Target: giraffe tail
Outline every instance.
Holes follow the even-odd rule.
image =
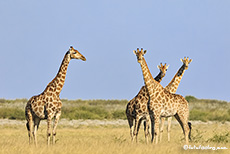
[[[189,130],[189,137],[188,135],[190,142],[191,140],[191,134],[192,126],[191,122],[188,122]]]

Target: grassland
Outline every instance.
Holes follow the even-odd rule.
[[[69,100],[63,99],[62,101],[63,103],[62,114],[61,118],[70,119],[100,119],[98,120],[107,119],[109,120],[114,119],[126,119],[125,113],[126,105],[128,102],[128,100]],[[190,113],[190,120],[198,120],[206,122],[207,121],[222,121],[220,122],[230,121],[230,103],[223,101],[203,99],[198,99],[192,96],[185,96],[189,103]],[[24,113],[24,109],[28,99],[22,99],[10,100],[0,99],[0,118],[23,120],[25,119]]]
[[[138,137],[139,143],[131,143],[129,133],[128,125],[118,126],[113,125],[101,126],[83,126],[75,127],[59,125],[57,132],[56,145],[53,145],[48,148],[46,145],[46,125],[41,124],[38,133],[38,147],[28,145],[28,139],[25,125],[0,125],[0,153],[9,154],[18,154],[22,153],[35,154],[45,153],[54,154],[71,154],[75,153],[84,154],[129,154],[156,153],[160,154],[171,153],[219,153],[229,153],[230,145],[229,146],[230,140],[229,130],[230,124],[217,122],[210,124],[194,124],[192,134],[193,141],[188,144],[192,146],[196,145],[197,147],[201,146],[218,147],[226,147],[228,150],[189,150],[183,150],[184,140],[182,131],[178,124],[172,125],[171,138],[171,142],[167,143],[167,134],[163,133],[163,142],[157,145],[151,144],[145,144],[143,129],[142,126]]]
[[[161,154],[170,153],[229,153],[230,145],[230,103],[223,101],[199,99],[192,96],[187,96],[186,99],[188,100],[190,109],[190,119],[192,122],[192,141],[189,145],[192,147],[199,147],[200,145],[206,147],[225,147],[229,150],[184,150],[184,137],[181,129],[178,123],[174,121],[171,130],[171,142],[167,143],[167,133],[163,133],[163,142],[157,145],[151,144],[146,144],[144,139],[143,126],[141,126],[139,135],[138,137],[139,143],[131,143],[130,139],[128,123],[123,123],[126,122],[125,110],[128,100],[63,100],[62,118],[58,126],[57,132],[56,145],[53,145],[48,148],[46,145],[46,124],[44,120],[38,131],[38,147],[28,145],[28,138],[25,124],[24,109],[27,99],[22,99],[10,100],[0,99],[0,119],[13,119],[11,120],[19,123],[8,123],[0,124],[0,153],[9,154],[21,153],[38,154],[42,153],[57,154],[79,153],[80,154],[89,153],[98,154],[109,153],[117,154],[130,153],[134,154],[151,153],[157,153]],[[81,119],[82,124],[76,124],[77,119]],[[91,125],[84,124],[89,121]],[[95,125],[95,121],[101,123]],[[123,122],[117,119],[124,119]],[[110,123],[106,121],[112,121]]]

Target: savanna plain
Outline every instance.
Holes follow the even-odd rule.
[[[183,132],[177,121],[173,120],[171,131],[171,141],[167,142],[167,122],[165,125],[162,142],[156,145],[151,143],[146,144],[144,135],[143,126],[141,126],[138,137],[138,143],[131,143],[128,123],[125,114],[125,110],[128,100],[63,100],[62,119],[61,119],[57,129],[56,144],[49,147],[46,144],[46,121],[43,120],[38,131],[38,146],[29,145],[24,115],[24,108],[27,101],[26,99],[22,99],[10,100],[0,99],[0,153],[14,154],[15,153],[29,153],[33,154],[42,153],[58,154],[65,153],[93,153],[97,154],[110,153],[130,153],[134,154],[149,153],[158,153],[162,154],[169,153],[230,153],[230,103],[223,101],[199,99],[192,96],[186,96],[190,106],[190,120],[192,123],[192,140],[187,147],[193,148],[196,147],[201,149],[184,149],[185,144]],[[215,150],[218,148],[226,148],[222,149]]]

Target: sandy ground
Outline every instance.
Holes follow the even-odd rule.
[[[61,126],[79,127],[80,126],[100,126],[113,125],[117,126],[128,125],[128,121],[126,120],[120,120],[122,119],[116,120],[73,120],[61,119],[58,125]],[[26,121],[24,120],[14,120],[4,119],[0,119],[0,126],[7,125],[25,125],[26,123]],[[200,121],[191,121],[192,125],[203,124],[221,124],[221,122],[213,121],[204,122]],[[46,120],[42,120],[40,124],[41,125],[46,125]],[[178,123],[177,121],[173,120],[172,123],[172,125],[177,125]],[[230,122],[225,122],[225,125],[228,124],[226,125],[230,126]],[[165,122],[165,126],[167,123],[168,122]]]

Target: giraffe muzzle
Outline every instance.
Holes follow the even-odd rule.
[[[86,59],[83,55],[80,59],[84,61],[86,61]]]

